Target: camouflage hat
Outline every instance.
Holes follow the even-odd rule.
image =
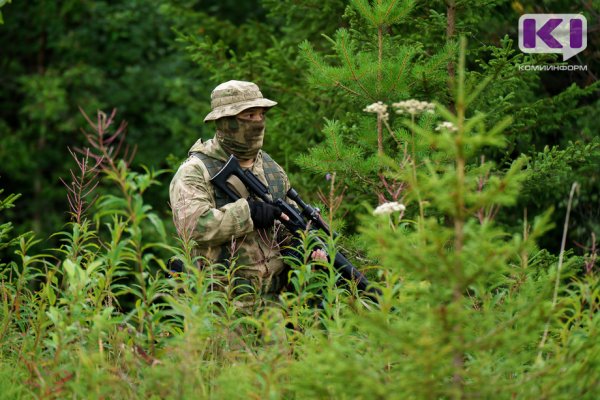
[[[269,108],[275,106],[277,103],[268,99],[264,98],[257,85],[251,82],[231,80],[217,86],[212,92],[211,97],[211,112],[205,117],[204,122],[210,121],[229,116],[233,116],[247,109],[255,107],[260,107]]]

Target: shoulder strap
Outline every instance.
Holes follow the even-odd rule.
[[[285,190],[285,183],[281,167],[271,158],[269,154],[263,151],[262,153],[263,157],[263,169],[268,183],[269,191],[271,194],[273,199],[284,199],[286,195]]]
[[[211,179],[225,164],[225,162],[215,159],[203,153],[199,152],[193,152],[189,154],[200,159],[206,168]],[[227,204],[231,202],[228,196],[220,189],[215,187],[215,198],[216,208],[220,208]]]
[[[211,157],[203,153],[199,152],[191,152],[190,155],[196,157],[201,160],[207,169],[209,174],[212,178],[225,164],[224,162]]]

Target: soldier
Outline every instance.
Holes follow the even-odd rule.
[[[284,198],[290,184],[285,172],[262,148],[265,131],[265,112],[278,103],[264,97],[255,83],[233,80],[218,85],[211,94],[211,112],[205,117],[204,122],[215,121],[216,131],[215,137],[205,142],[200,139],[190,149],[188,158],[179,168],[170,184],[170,199],[175,224],[180,235],[195,241],[194,256],[202,256],[202,264],[209,265],[217,263],[229,268],[235,264],[236,285],[251,288],[263,295],[276,295],[286,283],[287,277],[280,250],[285,239],[278,218],[287,219],[286,215],[280,213],[271,205],[250,197],[243,187],[235,187],[241,198],[234,202],[210,183],[210,178],[219,171],[231,154],[235,155],[243,168],[249,168],[268,188],[274,198]],[[325,254],[320,251],[313,253],[313,258],[326,258]]]

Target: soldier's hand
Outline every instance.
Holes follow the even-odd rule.
[[[289,219],[287,215],[280,212],[278,208],[270,204],[252,199],[248,199],[248,202],[250,210],[250,214],[255,227],[256,228],[267,228],[273,226],[275,219],[280,218],[285,220]]]

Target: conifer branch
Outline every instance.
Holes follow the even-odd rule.
[[[353,79],[357,84],[362,91],[364,92],[365,96],[375,101],[376,100],[369,92],[364,86],[357,75],[355,69],[351,60],[350,59],[346,44],[346,39],[342,36],[340,43],[340,49],[344,57],[344,59],[352,75]]]
[[[329,73],[328,74],[320,61],[316,59],[312,50],[309,45],[305,44],[304,47],[304,51],[306,55],[307,60],[319,71],[318,75],[322,76],[330,82],[331,87],[339,87],[354,95],[358,97],[362,97],[362,95],[354,90],[346,86],[336,79],[331,78]]]
[[[383,20],[387,20],[388,17],[393,9],[397,6],[398,0],[397,0],[390,2],[390,3],[380,23],[383,23]]]
[[[376,25],[378,22],[375,17],[374,13],[372,13],[367,2],[359,1],[358,0],[353,2],[355,6],[362,16],[374,25]]]
[[[377,94],[379,95],[381,89],[382,73],[382,69],[383,47],[383,25],[379,25],[378,28],[378,74],[377,78],[378,82],[378,92]]]
[[[363,97],[361,94],[344,85],[339,81],[335,81],[333,85],[334,87],[337,86],[341,88],[358,97]]]
[[[389,90],[392,92],[394,91],[401,77],[406,69],[406,67],[409,61],[412,57],[412,55],[409,51],[404,57],[396,75],[395,79],[391,85]]]
[[[383,46],[383,26],[381,23],[378,27],[378,57],[377,80],[376,91],[378,96],[380,95],[382,86],[382,68]],[[377,122],[377,134],[378,150],[378,154],[382,155],[384,154],[383,143],[383,126],[382,119],[381,115],[378,115]]]

